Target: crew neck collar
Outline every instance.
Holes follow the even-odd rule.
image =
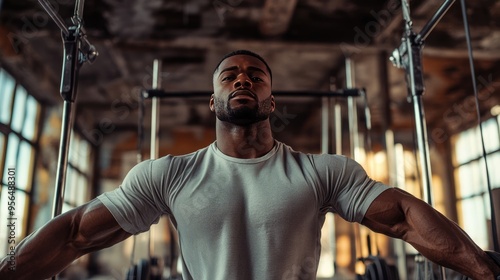
[[[262,156],[257,158],[251,158],[249,159],[232,157],[225,154],[220,151],[217,146],[217,141],[214,141],[210,146],[210,147],[215,154],[220,157],[228,161],[239,163],[249,164],[258,163],[266,160],[273,156],[279,148],[280,142],[274,140],[274,144],[272,148],[269,152]]]

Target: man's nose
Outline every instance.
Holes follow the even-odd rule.
[[[240,87],[251,89],[253,84],[247,75],[241,74],[240,76],[239,74],[233,85],[235,89],[238,88],[242,88]]]

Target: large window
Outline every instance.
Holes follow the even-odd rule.
[[[35,172],[35,164],[41,157],[39,139],[43,133],[39,133],[41,118],[41,106],[35,98],[5,70],[0,68],[0,228],[5,230],[0,230],[0,255],[8,255],[11,245],[17,245],[22,238],[27,235],[28,226],[33,227],[33,223],[45,223],[51,212],[54,186],[41,186],[42,182],[33,182],[39,173]],[[63,212],[82,204],[90,199],[91,194],[92,154],[92,148],[87,140],[83,139],[77,132],[73,131],[70,143],[63,208]],[[53,176],[54,180],[46,182],[50,185],[54,184],[56,174],[55,165],[48,164],[47,176]],[[56,155],[47,152],[43,161],[50,162],[57,162],[57,150]],[[49,140],[44,142],[58,141],[60,135],[48,135]],[[43,205],[35,203],[37,199],[44,196],[48,196]],[[53,119],[51,119],[49,126],[53,128],[57,128]],[[29,208],[35,204],[35,213]],[[46,215],[38,212],[48,210]],[[46,150],[54,147],[45,147]],[[30,213],[35,217],[29,217]],[[36,159],[37,154],[40,158]]]
[[[63,212],[83,204],[89,200],[91,195],[91,177],[92,171],[90,167],[94,165],[91,164],[91,147],[88,141],[84,140],[79,134],[73,132],[70,141],[66,179],[66,183],[63,207]]]
[[[480,139],[479,128],[475,127],[458,134],[454,139],[455,145],[455,176],[457,184],[457,204],[459,216],[459,222],[466,232],[484,249],[489,248],[488,240],[491,235],[489,231],[488,223],[491,219],[491,213],[485,167]],[[500,175],[496,169],[500,164],[500,116],[498,116],[483,122],[483,130],[491,188],[500,188]]]
[[[30,196],[32,192],[35,158],[38,142],[38,133],[41,107],[37,100],[29,94],[23,86],[17,83],[15,79],[4,70],[0,68],[0,183],[0,228],[5,230],[0,230],[0,255],[6,255],[11,244],[17,244],[25,234]]]

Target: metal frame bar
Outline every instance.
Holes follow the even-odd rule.
[[[420,43],[424,41],[446,13],[456,0],[445,0],[445,2],[443,3],[432,17],[421,30],[415,39],[417,43]]]
[[[150,159],[157,159],[159,155],[159,132],[160,126],[159,122],[160,112],[160,102],[159,97],[156,96],[152,98],[151,126],[150,153]],[[161,60],[155,59],[153,65],[152,89],[157,90],[161,85],[161,76],[160,74],[162,65]],[[153,229],[149,230],[148,245],[148,256],[150,260],[154,253],[154,245],[152,241],[154,234]]]
[[[294,97],[350,97],[361,96],[361,89],[343,89],[345,90],[333,91],[321,91],[313,90],[309,91],[305,90],[295,91],[272,91],[273,96]],[[155,97],[162,98],[181,98],[204,97],[208,97],[214,92],[210,91],[175,91],[170,92],[159,89],[149,89],[142,92],[143,97],[147,99]]]

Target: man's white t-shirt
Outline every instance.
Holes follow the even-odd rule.
[[[162,214],[168,214],[178,230],[179,240],[183,264],[183,279],[187,280],[305,279],[315,279],[320,253],[320,235],[326,212],[334,212],[349,222],[361,222],[368,207],[377,196],[389,187],[368,177],[360,165],[347,157],[327,154],[319,155],[300,153],[277,140],[272,150],[264,156],[253,159],[234,158],[226,155],[217,149],[216,142],[205,148],[183,156],[167,156],[154,160],[147,160],[134,167],[128,174],[119,188],[98,197],[125,231],[134,234],[148,230],[153,223],[157,222]]]

